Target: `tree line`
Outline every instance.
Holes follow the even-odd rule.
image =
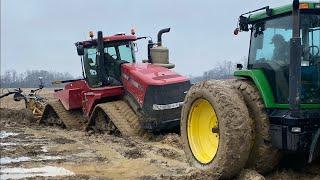
[[[51,72],[43,70],[29,70],[23,73],[18,73],[14,70],[7,70],[1,76],[1,82],[0,84],[1,88],[19,88],[17,87],[26,88],[31,88],[38,87],[40,83],[39,81],[39,77],[42,77],[43,82],[45,87],[52,87],[54,86],[50,83],[55,80],[64,80],[77,79],[82,77],[75,77],[71,75],[71,74],[67,72],[63,73],[59,72]],[[209,70],[204,72],[203,75],[194,77],[195,76],[189,76],[192,83],[194,83],[211,79],[228,79],[233,78],[233,74],[236,69],[236,63],[229,61],[225,60],[217,63],[213,68]],[[241,59],[241,63],[246,67],[246,60],[245,56]]]
[[[213,79],[229,79],[234,78],[233,74],[236,69],[236,64],[238,63],[233,63],[235,62],[225,60],[216,64],[213,68],[209,70],[204,72],[203,75],[195,77],[190,76],[191,82],[194,83],[208,80]],[[247,61],[246,57],[243,57],[241,60],[243,67],[246,67],[246,61]]]
[[[63,73],[59,72],[51,72],[43,70],[29,70],[25,72],[21,73],[16,72],[18,71],[12,70],[8,70],[1,74],[1,82],[0,84],[1,88],[34,88],[39,86],[40,82],[39,77],[41,77],[44,85],[46,87],[54,87],[51,83],[52,81],[57,80],[63,80],[74,79],[74,78],[71,74],[67,72]]]

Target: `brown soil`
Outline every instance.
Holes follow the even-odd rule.
[[[1,162],[0,166],[1,170],[5,168],[34,168],[48,166],[62,167],[74,173],[73,175],[67,176],[52,176],[51,179],[140,179],[150,180],[155,179],[216,179],[218,176],[210,171],[200,171],[190,167],[186,161],[179,135],[175,134],[160,135],[152,138],[139,138],[141,137],[128,138],[116,137],[111,135],[101,134],[92,134],[82,131],[68,130],[57,127],[49,127],[38,125],[28,111],[23,110],[23,104],[19,108],[16,102],[10,102],[10,105],[6,104],[8,100],[4,101],[0,100],[0,127],[1,133],[17,133],[0,139]],[[291,168],[280,167],[273,172],[265,176],[266,179],[320,179],[320,162],[318,161],[299,171]],[[238,178],[253,179],[258,179],[262,176],[251,170],[244,170]],[[31,177],[38,179],[48,179],[48,177]],[[15,158],[25,157],[25,159],[19,161]],[[8,160],[12,162],[4,162],[4,158]],[[0,172],[0,176],[7,175]],[[4,108],[10,106],[10,109]]]

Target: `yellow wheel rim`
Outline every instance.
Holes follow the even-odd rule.
[[[188,119],[188,124],[187,129],[189,145],[193,154],[197,161],[203,164],[207,164],[211,162],[214,158],[216,156],[219,144],[219,138],[218,119],[214,110],[211,104],[207,100],[203,99],[198,99],[193,103],[189,112]]]

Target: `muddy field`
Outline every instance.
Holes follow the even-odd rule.
[[[169,134],[161,135],[149,138],[125,138],[99,134],[92,134],[82,131],[70,131],[62,129],[58,127],[47,127],[38,125],[29,112],[23,110],[24,106],[23,102],[15,102],[9,97],[0,100],[0,113],[1,117],[0,124],[1,129],[0,136],[0,152],[1,157],[0,162],[0,175],[1,179],[17,178],[56,179],[143,179],[149,180],[156,179],[212,179],[216,177],[208,172],[200,172],[190,166],[186,163],[180,140],[178,134]],[[237,179],[246,179],[250,178],[261,179],[320,179],[320,163],[319,161],[309,165],[305,169],[296,170],[287,167],[287,165],[280,167],[273,172],[264,177],[250,170],[244,170]],[[52,100],[52,90],[43,90],[42,95]]]

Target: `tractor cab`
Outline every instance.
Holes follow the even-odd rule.
[[[266,11],[257,13],[251,12],[241,15],[239,19],[239,27],[235,31],[235,35],[240,31],[251,31],[251,37],[248,62],[248,70],[258,70],[262,71],[272,92],[274,104],[289,104],[290,102],[298,107],[302,104],[320,104],[320,11],[320,3],[298,3],[295,10],[292,11],[292,5],[285,6],[273,9],[266,7],[256,11]],[[246,17],[246,14],[252,14]],[[241,72],[235,72],[238,73],[240,76]]]
[[[264,71],[273,91],[277,103],[288,103],[289,93],[289,77],[290,55],[290,39],[291,39],[294,26],[293,27],[292,15],[284,15],[281,17],[266,19],[253,24],[252,29],[250,50],[249,59],[249,64],[248,62],[249,69],[261,69]],[[301,35],[302,45],[300,46],[301,56],[301,103],[320,103],[320,96],[319,98],[320,90],[319,75],[320,61],[319,51],[320,43],[320,12],[305,11],[301,14],[300,37]]]
[[[91,32],[89,33],[91,40],[84,41],[75,43],[77,50],[79,56],[81,56],[83,76],[90,87],[94,88],[108,86],[119,86],[122,84],[121,79],[121,68],[122,64],[127,63],[136,63],[136,59],[135,54],[136,45],[135,41],[141,39],[145,39],[148,37],[136,37],[134,30],[131,30],[131,35],[127,35],[123,33],[117,34],[116,35],[103,37],[102,32],[98,30],[98,38],[93,40],[93,33]],[[142,61],[143,63],[154,64],[158,66],[164,67],[168,69],[174,68],[174,64],[169,63],[169,50],[162,45],[162,34],[169,32],[171,28],[166,28],[159,31],[157,37],[158,42],[154,43],[150,37],[148,44],[148,59]]]
[[[137,37],[133,35],[117,34],[116,35],[103,37],[103,38],[94,39],[86,41],[76,43],[78,55],[83,57],[82,58],[83,74],[89,86],[94,88],[103,86],[104,85],[121,85],[120,81],[121,73],[121,64],[126,63],[135,63],[135,53],[134,49],[135,45],[134,41],[137,40]],[[93,34],[94,33],[90,32],[90,37],[93,38]],[[102,36],[102,33],[99,35]]]

